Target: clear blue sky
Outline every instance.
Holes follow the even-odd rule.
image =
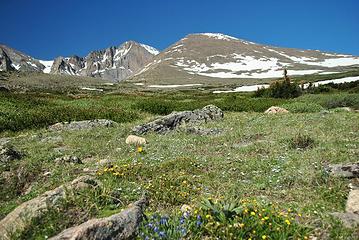
[[[218,32],[260,43],[286,47],[309,49],[317,49],[359,55],[359,0],[218,0],[94,0],[0,0],[1,23],[0,42],[40,59],[51,59],[57,56],[79,55],[84,57],[90,50],[100,49],[119,44],[127,40],[133,40],[153,46],[161,50],[188,34],[198,32]]]

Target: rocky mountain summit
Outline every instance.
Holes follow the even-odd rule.
[[[101,50],[92,51],[85,57],[80,57],[75,55],[70,57],[59,57],[52,61],[37,60],[14,49],[8,47],[4,45],[0,45],[0,71],[7,71],[16,70],[25,72],[30,71],[41,72],[53,74],[58,74],[82,76],[95,77],[105,79],[111,81],[120,81],[133,75],[151,61],[153,57],[159,53],[159,51],[152,47],[132,41],[128,41],[117,47],[111,47]]]
[[[118,47],[112,47],[102,50],[90,52],[85,58],[76,56],[68,57],[69,58],[60,57],[56,58],[51,68],[50,73],[55,74],[62,74],[86,76],[102,78],[108,80],[117,81],[125,79],[130,76],[131,76],[139,70],[146,64],[151,61],[154,55],[158,54],[157,50],[149,46],[137,43],[133,41],[128,41]]]
[[[181,78],[181,84],[195,83],[199,83],[217,80],[232,79],[254,79],[277,78],[282,76],[283,68],[288,68],[288,75],[326,74],[342,72],[352,67],[359,67],[359,57],[350,55],[325,52],[317,50],[306,50],[268,46],[236,38],[222,34],[212,33],[201,33],[197,34],[191,34],[185,37],[168,48],[155,57],[156,58],[132,79],[139,82],[145,80],[150,83],[152,79],[168,84],[178,84]]]
[[[4,45],[0,45],[0,71],[9,71],[13,70],[26,71],[39,72],[44,71],[45,67],[39,60],[32,58],[32,57]]]

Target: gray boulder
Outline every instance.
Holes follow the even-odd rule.
[[[222,119],[224,116],[223,111],[219,108],[213,105],[208,105],[203,108],[192,111],[174,112],[166,116],[157,119],[153,121],[146,124],[141,125],[134,127],[132,131],[136,134],[143,134],[147,133],[151,131],[158,133],[164,133],[173,130],[184,123],[199,123],[213,121]]]
[[[351,178],[355,178],[359,177],[359,162],[355,163],[349,164],[333,164],[329,165],[325,168],[328,173],[334,176],[339,177]]]
[[[122,240],[127,239],[134,239],[139,225],[142,219],[143,215],[143,211],[145,207],[148,203],[147,199],[144,198],[132,204],[126,209],[119,213],[106,218],[92,219],[82,224],[65,230],[56,236],[49,239],[54,240],[85,240],[89,239],[93,240],[112,239]]]
[[[11,239],[11,236],[16,233],[19,234],[25,230],[31,223],[35,219],[45,215],[48,209],[53,207],[57,205],[60,201],[66,198],[67,194],[71,191],[78,191],[86,188],[93,187],[97,186],[97,182],[94,178],[87,176],[81,176],[70,183],[58,187],[53,190],[48,191],[37,197],[33,199],[23,203],[10,213],[4,218],[0,222],[0,233],[1,239],[6,240]]]
[[[100,127],[113,127],[117,126],[117,123],[111,120],[103,119],[95,119],[97,120],[93,120],[75,121],[71,122],[57,123],[49,127],[49,130],[53,131],[72,130],[77,130],[90,129]]]
[[[0,163],[5,164],[6,164],[14,160],[17,160],[22,158],[22,154],[18,151],[12,146],[10,145],[0,145]]]

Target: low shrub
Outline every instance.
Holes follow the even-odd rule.
[[[315,145],[315,141],[310,136],[299,133],[294,137],[289,140],[289,142],[290,148],[295,149],[304,149],[311,148]]]
[[[315,103],[314,103],[294,102],[289,102],[291,103],[286,103],[280,106],[282,107],[293,113],[310,113],[319,112],[325,109],[320,105]]]

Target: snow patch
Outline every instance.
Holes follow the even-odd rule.
[[[147,87],[152,88],[171,88],[186,87],[198,86],[202,86],[204,84],[184,84],[182,85],[150,85]]]
[[[53,60],[51,61],[39,60],[39,62],[43,65],[44,65],[45,68],[43,70],[44,73],[50,73],[51,69],[52,66],[54,61]]]
[[[157,55],[161,52],[156,49],[150,46],[143,44],[140,45],[145,48],[147,51],[153,55]]]
[[[231,36],[219,33],[200,33],[196,35],[201,35],[216,39],[229,41],[232,40],[240,40],[236,38]]]
[[[267,84],[259,84],[261,85],[256,85],[242,86],[238,87],[233,90],[217,91],[213,91],[213,93],[226,93],[243,92],[251,92],[256,91],[261,88],[267,88],[271,85]]]
[[[103,89],[93,88],[87,87],[84,87],[80,88],[81,90],[96,91],[101,91],[99,92],[105,91]]]

